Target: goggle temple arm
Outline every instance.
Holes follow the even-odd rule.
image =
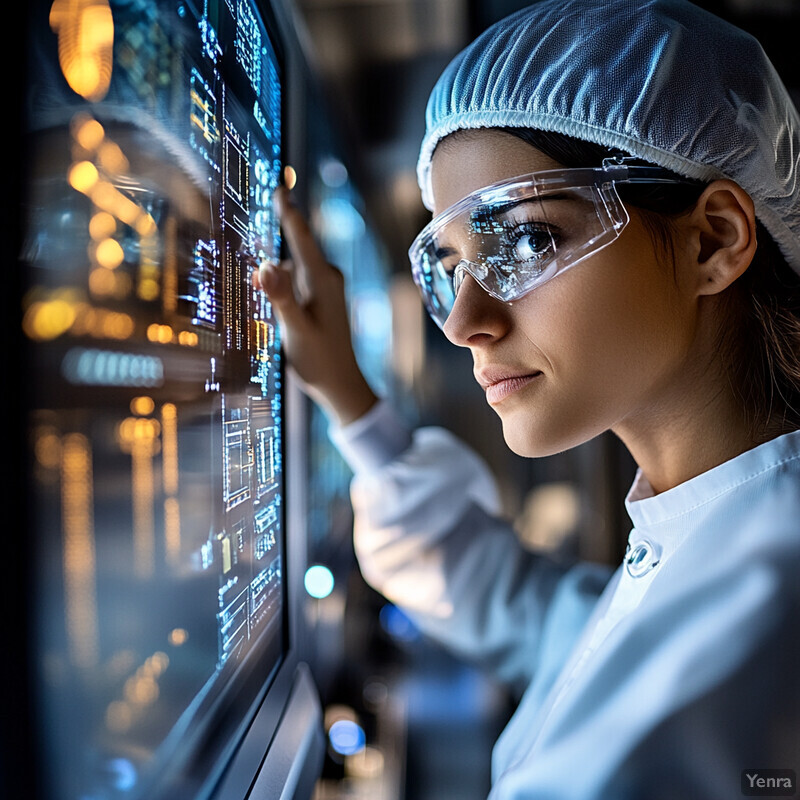
[[[655,165],[643,165],[639,159],[620,154],[603,159],[601,169],[610,181],[617,183],[660,183],[701,185],[702,181],[677,175],[666,168]]]

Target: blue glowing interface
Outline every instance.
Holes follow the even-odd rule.
[[[280,336],[269,301],[252,287],[252,274],[262,260],[279,258],[280,237],[271,199],[281,171],[281,88],[279,64],[259,7],[254,0],[57,0],[42,7],[33,35],[28,128],[31,143],[30,200],[23,254],[27,287],[23,303],[23,332],[30,346],[32,487],[37,559],[37,674],[49,796],[76,799],[150,797],[188,738],[209,725],[252,654],[263,677],[270,675],[285,650],[283,423]]]

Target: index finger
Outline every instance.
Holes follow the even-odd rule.
[[[289,191],[285,186],[278,186],[273,195],[273,199],[282,230],[295,264],[299,264],[307,270],[311,279],[317,275],[321,274],[324,269],[328,268],[327,260],[320,248],[303,214],[291,201]]]

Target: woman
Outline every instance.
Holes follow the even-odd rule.
[[[525,692],[494,752],[492,798],[732,798],[763,786],[764,768],[800,768],[800,705],[797,685],[800,540],[800,139],[797,113],[756,41],[683,0],[644,3],[546,0],[495,25],[454,60],[432,91],[418,170],[423,197],[435,217],[411,248],[412,269],[428,309],[453,343],[471,349],[477,379],[502,422],[504,437],[515,453],[535,457],[560,452],[610,429],[626,444],[640,468],[625,503],[634,524],[624,562],[612,575],[597,565],[559,566],[540,554],[523,553],[498,511],[493,485],[478,459],[443,430],[409,431],[384,402],[377,401],[356,366],[349,341],[340,275],[326,264],[285,191],[276,196],[294,265],[261,268],[260,280],[282,320],[288,356],[310,392],[336,423],[332,436],[355,470],[356,549],[366,580],[412,614],[422,628]],[[303,302],[294,299],[293,276],[310,288]]]

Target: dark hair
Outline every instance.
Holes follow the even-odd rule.
[[[756,221],[757,250],[748,270],[720,295],[723,303],[722,323],[718,333],[718,344],[734,394],[739,399],[754,441],[766,441],[783,432],[800,428],[800,275],[789,266],[774,240],[761,223]],[[619,185],[618,190],[622,201],[636,207],[655,244],[673,260],[674,219],[692,208],[704,189],[704,184],[679,184]],[[564,135],[530,129],[500,128],[505,132],[523,140],[566,167],[598,166],[616,151]]]

